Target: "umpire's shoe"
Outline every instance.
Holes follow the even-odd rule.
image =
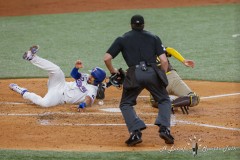
[[[136,130],[132,132],[129,138],[125,143],[129,146],[133,146],[137,144],[142,142],[142,138],[141,140],[142,134],[140,130]]]
[[[159,130],[160,135],[159,133],[160,138],[164,139],[166,144],[174,144],[174,139],[172,135],[170,134],[170,130],[166,127],[165,126],[161,126]]]
[[[24,53],[23,58],[24,59],[29,61],[33,59],[34,55],[38,52],[39,48],[40,48],[39,45],[35,45],[31,47],[30,48],[27,52]]]

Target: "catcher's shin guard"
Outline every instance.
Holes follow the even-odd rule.
[[[182,96],[174,100],[173,101],[172,103],[173,107],[180,107],[181,109],[184,114],[187,113],[188,115],[188,111],[189,107],[192,107],[198,105],[200,101],[200,97],[195,93],[194,92],[190,92],[187,96]]]
[[[174,107],[187,106],[191,107],[195,106],[199,104],[200,100],[199,96],[195,93],[193,92],[189,93],[187,96],[183,96],[176,98],[178,99],[173,100],[172,104],[173,104]]]

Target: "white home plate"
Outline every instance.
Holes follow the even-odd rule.
[[[121,112],[119,108],[106,108],[104,109],[100,109],[100,110],[108,112]]]

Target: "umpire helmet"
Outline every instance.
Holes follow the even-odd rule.
[[[94,85],[97,85],[103,81],[106,77],[106,73],[103,69],[99,67],[96,67],[91,70],[91,74],[94,78],[95,80],[94,81]]]

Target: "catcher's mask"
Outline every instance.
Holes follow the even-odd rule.
[[[102,69],[99,67],[95,67],[95,68],[91,70],[91,74],[94,78],[94,85],[97,85],[103,81],[106,77],[106,72]]]

